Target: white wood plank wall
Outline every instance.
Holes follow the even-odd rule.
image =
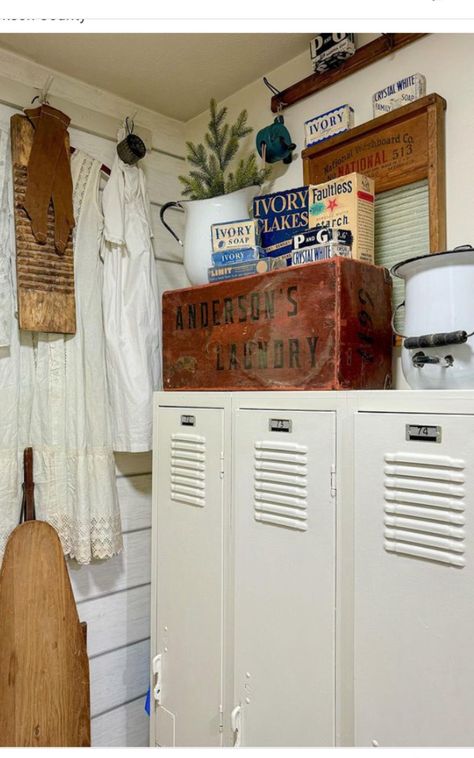
[[[117,478],[124,536],[124,552],[111,560],[81,567],[70,561],[70,575],[80,618],[88,623],[88,648],[91,678],[92,746],[121,747],[148,746],[148,717],[144,711],[145,697],[149,681],[151,508],[151,454],[116,454]],[[162,203],[181,198],[180,186],[177,177],[184,169],[184,125],[58,73],[53,71],[54,78],[49,101],[72,117],[71,144],[86,151],[110,167],[115,154],[115,134],[124,116],[137,112],[135,123],[151,132],[153,148],[142,162],[147,178],[152,210],[157,276],[160,291],[186,286],[187,281],[182,264],[182,250],[159,222],[159,213]],[[8,129],[10,116],[28,105],[51,73],[45,68],[0,48],[0,126]],[[167,219],[182,236],[184,214],[170,210]]]
[[[70,561],[70,574],[80,619],[88,623],[88,649],[90,664],[91,688],[92,742],[95,747],[142,747],[148,745],[148,717],[144,711],[145,697],[149,682],[151,510],[151,454],[117,454],[117,484],[120,500],[124,541],[124,552],[110,560],[80,567]]]

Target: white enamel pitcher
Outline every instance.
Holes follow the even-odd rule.
[[[184,249],[183,263],[188,278],[193,285],[208,283],[208,268],[212,265],[211,252],[211,224],[239,220],[249,218],[249,208],[252,201],[259,188],[254,185],[231,193],[203,200],[189,200],[168,202],[163,205],[160,211],[160,218],[164,226]],[[172,207],[184,210],[186,223],[184,243],[164,219],[165,212]]]

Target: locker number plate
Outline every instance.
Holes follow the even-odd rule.
[[[277,432],[281,432],[292,433],[292,421],[289,419],[269,419],[269,431]]]
[[[406,439],[409,441],[420,441],[433,442],[437,443],[441,442],[442,428],[439,426],[415,425],[406,425]]]
[[[181,415],[181,425],[184,426],[195,426],[196,422],[196,420],[195,416],[191,415]]]

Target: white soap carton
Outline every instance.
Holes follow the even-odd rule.
[[[354,54],[356,50],[355,43],[355,35],[352,33],[320,33],[313,38],[310,42],[310,53],[314,71],[318,73],[323,73],[339,65]]]
[[[354,126],[354,111],[352,107],[347,104],[345,104],[310,119],[305,122],[305,139],[306,147],[310,146],[346,131]]]
[[[258,219],[252,219],[248,218],[224,223],[216,223],[211,225],[211,235],[212,251],[216,253],[229,250],[244,249],[261,245],[261,234],[263,223]]]
[[[426,81],[425,76],[419,73],[415,73],[399,80],[389,85],[375,93],[372,98],[373,110],[374,118],[418,99],[426,94]]]

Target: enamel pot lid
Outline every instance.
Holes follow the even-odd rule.
[[[410,275],[417,272],[444,265],[474,263],[474,248],[470,244],[466,244],[447,251],[432,253],[402,261],[396,264],[391,268],[390,272],[392,276],[396,276],[402,279],[406,279]]]

